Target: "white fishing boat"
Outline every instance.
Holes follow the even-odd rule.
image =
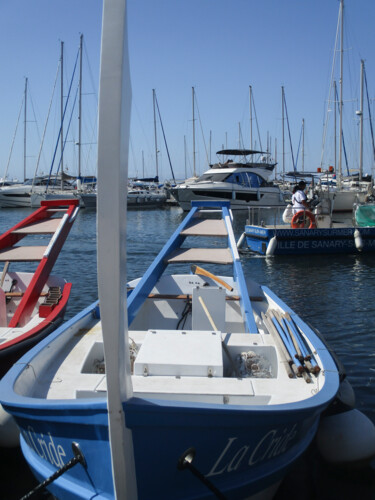
[[[23,453],[36,477],[60,500],[71,498],[154,498],[156,492],[166,499],[226,497],[242,498],[254,495],[271,496],[289,467],[304,452],[316,433],[321,414],[335,397],[339,388],[339,370],[328,348],[316,333],[269,289],[244,276],[233,233],[229,202],[197,202],[143,276],[125,285],[127,159],[129,130],[130,94],[124,0],[104,0],[99,117],[98,182],[98,276],[100,307],[98,301],[61,327],[25,355],[0,382],[1,404],[14,416],[20,428]],[[176,264],[178,273],[166,274],[165,269]],[[212,241],[212,248],[201,248],[207,240]],[[209,270],[197,267],[196,262],[209,266]]]
[[[264,206],[277,207],[286,205],[283,192],[269,178],[275,166],[268,158],[267,153],[250,150],[225,150],[217,152],[218,156],[222,154],[229,158],[224,162],[213,164],[203,175],[191,181],[179,184],[169,189],[170,192],[185,212],[191,208],[191,201],[206,201],[210,200],[225,201],[230,201],[232,210],[243,210],[251,206]],[[261,161],[246,160],[249,155],[252,159],[254,155],[261,155]],[[244,161],[235,161],[229,156],[237,156]]]

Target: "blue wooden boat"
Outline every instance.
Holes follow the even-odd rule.
[[[127,59],[125,0],[104,0],[100,91],[98,157],[98,264],[99,302],[94,303],[58,329],[30,351],[0,381],[0,402],[15,418],[20,428],[22,451],[35,476],[59,499],[174,499],[243,498],[261,493],[264,498],[272,496],[287,470],[306,449],[316,434],[321,414],[335,398],[339,388],[339,370],[329,350],[319,336],[272,291],[244,276],[233,232],[229,202],[196,202],[143,276],[125,285],[127,156],[129,131],[130,87]]]
[[[325,345],[307,325],[267,287],[261,286],[244,276],[234,240],[228,203],[205,202],[194,206],[143,277],[128,284],[128,341],[130,346],[132,397],[122,402],[126,424],[132,436],[138,498],[150,498],[159,490],[165,499],[188,498],[210,498],[211,492],[205,484],[177,466],[184,456],[195,456],[194,467],[225,496],[240,498],[262,491],[274,490],[290,466],[306,449],[317,431],[320,415],[337,393],[339,385],[338,369]],[[25,356],[2,380],[0,388],[2,405],[15,417],[21,430],[21,442],[24,455],[37,478],[44,481],[72,457],[72,447],[78,443],[87,464],[76,466],[49,486],[51,491],[58,499],[79,498],[112,498],[114,494],[112,479],[107,406],[107,384],[103,343],[103,330],[98,303],[95,303],[60,328]],[[194,274],[161,274],[164,268],[185,263],[207,262],[216,270],[229,265],[233,271],[227,276],[218,276],[193,264]],[[186,247],[188,239],[206,239],[208,233],[215,242],[214,248]],[[229,245],[218,247],[220,237]],[[215,208],[220,218],[212,219]]]
[[[354,206],[354,223],[333,222],[330,214],[316,214],[306,211],[309,216],[306,222],[293,224],[292,220],[283,223],[263,224],[246,224],[244,235],[248,249],[258,254],[265,255],[344,254],[375,251],[375,205],[366,205]]]

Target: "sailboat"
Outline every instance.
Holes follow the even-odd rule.
[[[79,109],[78,114],[78,174],[75,187],[72,182],[64,182],[64,178],[68,177],[63,170],[63,162],[66,139],[64,139],[63,129],[65,113],[67,108],[68,98],[64,107],[63,104],[63,42],[61,45],[61,56],[60,60],[61,70],[61,123],[58,141],[61,145],[61,150],[58,170],[61,170],[60,182],[54,181],[50,171],[44,190],[38,190],[33,192],[30,199],[31,207],[36,207],[40,206],[42,201],[51,200],[64,199],[68,200],[73,199],[79,199],[82,191],[81,174],[81,169],[82,121],[82,72],[83,50],[83,34],[80,35],[79,56],[79,94],[78,105]],[[51,171],[53,166],[54,160],[52,161]],[[55,155],[57,151],[57,146],[56,144]],[[70,95],[70,90],[68,96]]]
[[[342,171],[343,149],[343,56],[344,50],[343,46],[344,28],[344,0],[340,0],[339,17],[338,27],[340,27],[340,73],[339,86],[340,88],[338,100],[339,108],[339,148],[338,171],[331,167],[324,173],[321,166],[317,171],[321,172],[320,181],[314,188],[314,192],[320,199],[327,198],[331,200],[334,212],[352,212],[354,203],[364,203],[369,193],[370,184],[360,186],[358,182],[354,182],[350,179],[345,180]],[[336,85],[334,85],[334,94],[335,118],[336,116]]]
[[[340,381],[339,369],[330,351],[320,337],[272,291],[244,276],[233,233],[229,202],[196,202],[142,278],[126,283],[126,197],[130,102],[131,96],[127,49],[125,0],[104,0],[99,111],[98,186],[98,268],[99,300],[74,317],[25,355],[0,382],[1,403],[15,418],[20,428],[22,451],[36,477],[59,499],[95,498],[148,499],[160,494],[164,499],[211,498],[213,493],[220,498],[242,498],[260,493],[272,495],[289,466],[304,452],[316,433],[321,415],[337,394]],[[174,265],[180,270],[187,265],[189,272],[165,274],[166,267]],[[212,242],[212,248],[200,248],[202,240]],[[222,268],[230,269],[229,276],[217,273]]]

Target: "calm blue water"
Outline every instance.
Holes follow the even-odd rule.
[[[276,256],[269,258],[255,256],[242,252],[241,257],[246,275],[270,288],[297,313],[321,332],[332,346],[346,369],[349,380],[355,390],[358,408],[365,412],[375,423],[375,254],[321,256]],[[53,272],[73,283],[72,293],[65,318],[69,318],[97,299],[96,238],[96,211],[81,209],[76,221],[56,263]],[[180,223],[185,215],[179,207],[171,207],[167,209],[128,211],[128,249],[127,272],[129,280],[141,276],[169,237]],[[0,232],[5,231],[32,212],[28,209],[1,209],[0,214]],[[234,229],[237,240],[243,231],[248,213],[234,213]]]

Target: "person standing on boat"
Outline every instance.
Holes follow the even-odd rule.
[[[309,205],[305,191],[306,185],[305,181],[300,181],[297,186],[297,188],[295,192],[294,192],[292,196],[293,212],[294,214],[301,210],[306,210],[310,208]]]

